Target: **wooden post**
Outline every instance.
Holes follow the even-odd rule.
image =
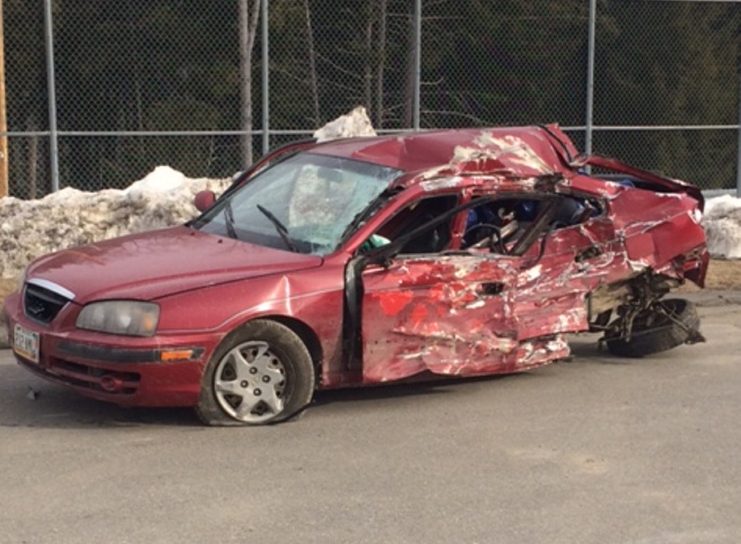
[[[9,192],[8,177],[8,139],[6,134],[7,130],[6,113],[5,80],[4,38],[3,0],[0,0],[0,197],[7,196]]]

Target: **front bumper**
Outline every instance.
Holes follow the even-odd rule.
[[[220,339],[219,335],[211,333],[160,335],[149,338],[125,337],[80,330],[67,326],[54,326],[58,321],[65,322],[62,314],[49,325],[39,324],[24,315],[19,295],[13,295],[6,300],[5,309],[9,340],[12,347],[15,325],[19,324],[25,329],[39,334],[39,362],[34,362],[14,351],[16,359],[20,365],[44,379],[67,386],[88,397],[129,406],[193,406],[198,403],[202,374],[207,361]],[[169,362],[162,361],[162,355],[175,350],[192,350],[192,354],[186,359]]]

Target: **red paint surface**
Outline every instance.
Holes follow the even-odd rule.
[[[203,368],[222,339],[241,324],[259,317],[278,318],[315,339],[321,373],[321,388],[391,381],[426,372],[449,375],[473,375],[519,372],[565,357],[570,352],[562,334],[588,330],[587,298],[596,290],[629,279],[650,268],[663,275],[702,283],[707,265],[704,233],[698,221],[701,196],[694,186],[634,169],[608,158],[578,159],[573,143],[554,125],[550,134],[537,127],[473,129],[347,140],[317,145],[302,143],[288,149],[349,157],[399,168],[405,172],[394,184],[403,189],[353,234],[342,249],[324,258],[261,247],[197,232],[181,227],[131,236],[45,256],[29,266],[28,277],[53,281],[78,295],[50,325],[41,325],[25,317],[18,294],[7,299],[4,310],[12,332],[15,322],[42,334],[41,361],[36,369],[46,378],[70,384],[64,373],[70,363],[92,376],[120,372],[138,375],[136,391],[126,396],[73,385],[80,393],[121,404],[148,405],[192,405],[197,402]],[[462,254],[396,257],[387,268],[373,265],[362,273],[362,359],[348,371],[342,340],[345,269],[357,248],[398,210],[431,194],[458,194],[463,201],[474,196],[514,194],[574,194],[599,200],[605,212],[578,225],[552,231],[540,257],[538,240],[521,256],[497,256],[481,250]],[[74,323],[85,302],[118,298],[149,300],[159,303],[162,312],[156,337],[130,338],[77,330]],[[63,354],[59,346],[64,341],[110,349],[202,346],[204,353],[198,361],[167,364],[86,360]],[[632,188],[580,174],[576,169],[586,163],[611,169],[646,182],[644,188]],[[460,248],[466,216],[463,212],[453,223],[451,250]],[[284,150],[265,158],[274,161]],[[248,182],[249,173],[237,183]]]
[[[408,291],[391,291],[393,292],[386,293],[379,299],[379,303],[382,310],[387,316],[395,316],[412,300],[413,294]]]

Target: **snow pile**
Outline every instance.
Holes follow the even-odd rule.
[[[167,166],[159,166],[144,178],[121,190],[110,189],[97,192],[88,192],[67,188],[37,200],[22,200],[12,197],[0,197],[0,278],[12,279],[20,277],[28,263],[41,255],[67,248],[134,233],[181,224],[196,216],[198,212],[193,204],[195,194],[203,190],[211,190],[218,195],[230,185],[231,179],[190,178]],[[347,137],[376,135],[365,108],[357,107],[349,113],[328,123],[313,134],[320,141]],[[0,348],[6,341],[5,323],[0,320]]]
[[[703,221],[710,253],[714,257],[741,258],[741,198],[733,197],[729,195],[725,195],[711,199],[706,202]]]
[[[0,278],[11,278],[19,276],[30,261],[46,253],[132,233],[181,224],[197,215],[193,200],[196,193],[208,189],[220,194],[232,180],[190,179],[168,166],[159,166],[147,176],[123,190],[111,189],[93,193],[67,188],[38,200],[22,200],[11,197],[0,198]]]
[[[322,142],[340,138],[370,136],[377,136],[364,106],[358,106],[350,112],[335,119],[314,132],[313,136],[318,142]]]
[[[44,254],[62,249],[120,236],[184,223],[197,214],[193,201],[195,194],[202,190],[212,190],[219,195],[230,183],[231,179],[190,179],[168,166],[158,166],[153,172],[123,190],[110,189],[93,193],[67,188],[38,200],[22,200],[12,197],[0,198],[0,278],[14,278],[19,276],[30,261]],[[356,136],[374,136],[375,132],[365,109],[361,106],[327,124],[315,132],[314,136],[320,141]]]

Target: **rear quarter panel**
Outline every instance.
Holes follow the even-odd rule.
[[[616,239],[624,246],[625,258],[633,273],[650,267],[657,272],[680,278],[685,276],[702,285],[707,265],[707,254],[705,234],[701,222],[701,202],[684,192],[670,192],[658,193],[653,191],[629,187],[609,181],[578,175],[566,181],[564,186],[568,192],[574,191],[593,194],[605,204],[607,216],[613,225]]]

